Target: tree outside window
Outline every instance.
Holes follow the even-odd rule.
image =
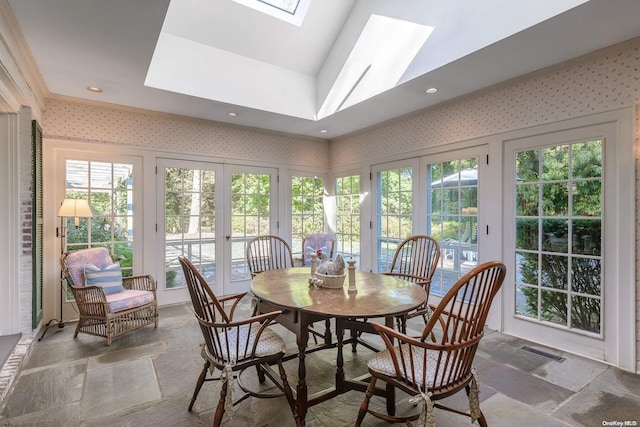
[[[551,324],[594,333],[601,333],[602,277],[602,175],[603,140],[595,140],[519,152],[516,156],[517,181],[515,186],[516,200],[516,315]]]

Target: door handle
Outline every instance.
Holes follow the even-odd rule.
[[[225,236],[227,240],[230,240],[231,236],[229,235],[227,235]]]

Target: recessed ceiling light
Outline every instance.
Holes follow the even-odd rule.
[[[434,87],[430,88],[429,87],[426,91],[426,93],[431,94],[438,92],[438,89]]]
[[[326,133],[329,131],[325,129],[323,129],[318,132],[322,133]]]
[[[99,87],[94,86],[91,86],[87,87],[87,90],[91,92],[98,93],[102,93],[103,91],[104,90]]]
[[[238,115],[237,113],[233,112],[229,112],[226,114],[230,117],[237,117]]]

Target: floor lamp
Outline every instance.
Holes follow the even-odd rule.
[[[65,199],[62,203],[57,215],[60,219],[60,227],[56,229],[56,237],[61,238],[61,254],[65,253],[66,245],[66,224],[67,218],[73,217],[75,228],[79,228],[79,218],[89,218],[93,216],[87,200],[81,199]],[[62,313],[64,300],[66,292],[66,287],[64,283],[61,270],[60,281],[60,288],[61,292],[60,299],[60,310],[59,314],[60,318],[53,318],[46,323],[44,330],[38,341],[43,339],[49,327],[56,324],[59,329],[64,328],[65,324]]]

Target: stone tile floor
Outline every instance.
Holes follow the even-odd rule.
[[[188,426],[211,425],[220,387],[218,382],[206,382],[191,413],[186,410],[203,363],[199,354],[200,332],[188,304],[161,308],[159,329],[149,326],[119,338],[108,348],[104,339],[81,334],[77,339],[73,339],[73,324],[49,332],[42,342],[36,341],[0,408],[0,426]],[[583,426],[634,425],[640,423],[640,377],[597,362],[554,350],[493,331],[487,331],[475,360],[481,381],[481,405],[490,426]],[[237,405],[231,418],[225,414],[223,426],[289,426],[294,425],[285,397],[273,399],[248,399]],[[308,427],[350,426],[354,424],[363,393],[352,391],[311,408],[306,419]],[[331,385],[335,366],[335,350],[325,350],[307,355],[307,378],[311,394]],[[357,352],[345,351],[345,371],[354,375],[366,373],[366,362],[372,352],[360,346]],[[436,419],[439,426],[469,425],[469,419],[436,409]],[[294,336],[277,324],[274,329],[287,339],[290,353],[295,353]],[[285,363],[290,383],[297,382],[297,359]],[[398,398],[398,412],[415,410],[401,394]],[[522,348],[526,346],[564,358],[561,362]],[[385,426],[390,425],[367,415],[364,426]],[[465,408],[466,396],[450,397],[450,403]],[[409,329],[421,330],[421,321],[415,318]],[[247,372],[243,378],[250,385],[255,374]],[[382,400],[371,403],[384,407]]]

